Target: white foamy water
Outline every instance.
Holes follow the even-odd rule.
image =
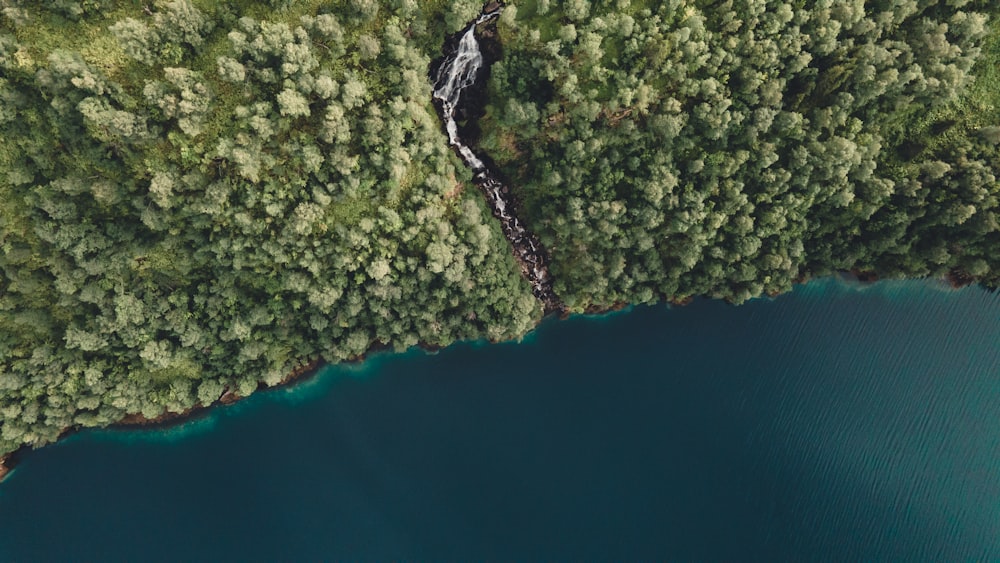
[[[503,233],[510,243],[522,273],[531,285],[533,294],[543,302],[546,311],[559,311],[565,308],[552,289],[551,277],[547,269],[547,258],[535,235],[524,228],[515,215],[516,205],[508,189],[501,181],[460,137],[456,114],[464,91],[475,84],[480,75],[485,61],[475,34],[477,26],[497,18],[503,9],[502,4],[497,4],[491,9],[486,9],[463,29],[457,33],[458,41],[454,51],[445,57],[438,68],[434,77],[433,98],[441,103],[441,117],[444,123],[449,142],[472,172],[476,184],[483,194],[494,215],[500,222]]]
[[[498,17],[503,8],[499,7],[491,11],[484,12],[472,23],[465,30],[454,53],[443,62],[438,70],[433,92],[433,98],[441,101],[445,123],[450,145],[456,148],[463,159],[475,173],[485,169],[485,165],[470,148],[463,144],[458,132],[458,126],[455,120],[455,114],[463,91],[474,84],[483,63],[483,57],[475,33],[476,26]]]

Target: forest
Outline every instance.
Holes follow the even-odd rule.
[[[443,346],[460,339],[518,339],[539,321],[543,312],[463,163],[451,152],[431,102],[428,68],[446,39],[482,8],[477,0],[235,0],[0,0],[0,454],[52,442],[68,429],[109,425],[133,414],[153,418],[277,384],[305,363],[353,360],[374,349]],[[572,312],[703,296],[738,302],[788,291],[794,283],[841,270],[883,277],[945,277],[957,283],[1000,284],[999,8],[986,1],[528,0],[509,2],[497,25],[500,54],[490,72],[477,144],[497,163],[521,202],[520,216],[548,248],[556,292]]]
[[[490,107],[481,123],[483,147],[497,160],[523,200],[525,217],[552,254],[555,290],[575,312],[622,303],[681,302],[698,295],[737,301],[788,291],[794,283],[843,270],[871,277],[946,277],[957,283],[978,282],[993,288],[1000,282],[1000,244],[997,172],[1000,168],[999,4],[988,1],[881,0],[761,1],[750,0],[641,2],[637,1],[535,0],[511,5],[500,28],[505,57],[492,68]]]
[[[331,362],[357,358],[373,347],[442,346],[459,339],[510,339],[525,333],[540,319],[541,309],[517,269],[501,233],[476,192],[465,189],[469,175],[450,152],[431,104],[427,69],[446,33],[477,13],[481,5],[353,0],[345,3],[251,2],[240,4],[175,0],[152,4],[89,0],[7,3],[0,42],[0,172],[0,272],[0,452],[54,440],[66,427],[107,425],[135,412],[150,417],[216,401],[228,388],[244,396],[278,382],[299,365],[319,357]]]

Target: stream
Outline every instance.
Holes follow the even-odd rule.
[[[484,196],[494,215],[500,222],[503,233],[510,244],[523,276],[529,281],[533,293],[542,303],[546,313],[565,311],[565,306],[554,292],[547,253],[536,235],[525,227],[516,215],[517,205],[509,186],[503,183],[498,172],[475,152],[460,135],[457,117],[465,105],[472,104],[468,91],[487,76],[488,65],[485,61],[476,34],[477,27],[483,24],[494,23],[503,10],[503,3],[491,1],[484,6],[479,16],[445,42],[444,57],[431,64],[431,77],[433,84],[433,100],[447,132],[449,144],[473,173],[473,180]]]

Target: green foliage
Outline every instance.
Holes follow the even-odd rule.
[[[997,10],[988,3],[940,3],[909,1],[887,3],[732,0],[712,3],[684,0],[655,3],[624,0],[613,2],[527,2],[508,12],[500,23],[505,55],[493,69],[484,147],[500,162],[522,199],[529,222],[552,253],[556,290],[574,310],[705,294],[734,301],[785,291],[796,281],[837,270],[862,270],[888,277],[946,275],[996,284],[1000,267],[997,240],[998,151],[993,130],[998,124],[997,35],[983,12]]]
[[[109,27],[110,32],[121,42],[128,56],[139,62],[147,65],[160,64],[178,64],[191,53],[199,51],[205,36],[213,27],[212,21],[192,4],[191,0],[171,0],[162,4],[147,23],[134,18],[126,18]]]
[[[518,337],[536,323],[542,311],[516,267],[506,241],[450,149],[431,106],[426,71],[442,40],[440,4],[348,2],[333,10],[316,3],[245,3],[232,7],[176,0],[148,4],[112,3],[74,23],[52,5],[20,4],[24,21],[3,20],[0,35],[0,267],[0,452],[53,440],[67,427],[106,425],[134,412],[151,417],[215,401],[228,389],[244,394],[277,382],[302,363],[320,357],[333,362],[359,357],[375,345],[403,349],[421,342],[439,347],[459,339]],[[59,25],[67,35],[78,29],[112,38],[106,49],[80,46],[46,47]]]

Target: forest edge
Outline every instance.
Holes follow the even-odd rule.
[[[110,428],[131,429],[160,430],[176,427],[209,414],[212,409],[231,405],[245,398],[235,391],[227,387],[224,393],[215,401],[208,405],[200,404],[181,412],[165,412],[154,418],[148,418],[139,413],[128,414]],[[287,375],[276,385],[268,387],[262,383],[257,393],[290,387],[313,378],[329,364],[321,359],[313,359],[296,368]],[[0,458],[0,484],[11,474],[23,457],[35,449],[26,445]],[[877,275],[871,272],[851,271],[839,273],[841,277],[851,283],[869,285],[880,281]],[[958,289],[975,283],[951,273],[938,281],[954,289]],[[598,315],[622,310],[630,304],[621,302],[605,307],[589,307],[584,314],[589,315]],[[366,353],[353,359],[349,363],[361,363],[374,354],[388,349],[379,343],[374,343]],[[58,440],[60,441],[84,428],[80,425],[64,429]],[[694,299],[680,300],[668,299],[664,301],[672,306],[684,306],[690,304]],[[421,343],[415,347],[428,352],[440,351],[440,346]],[[563,321],[572,315],[564,310],[557,318]],[[796,285],[803,285],[813,280],[804,278]]]

